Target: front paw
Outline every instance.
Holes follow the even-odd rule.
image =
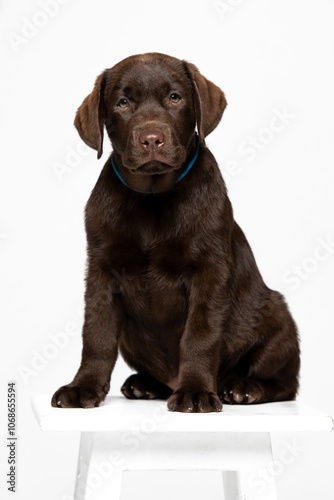
[[[222,404],[218,396],[215,392],[204,391],[196,392],[188,392],[180,390],[176,390],[167,401],[168,410],[173,411],[191,413],[197,413],[220,412],[222,409]]]
[[[98,406],[104,400],[109,388],[109,384],[107,384],[102,388],[98,388],[95,386],[84,384],[73,384],[63,386],[53,395],[51,403],[53,407],[62,408],[93,408]]]

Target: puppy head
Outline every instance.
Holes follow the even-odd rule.
[[[129,57],[104,72],[97,77],[93,90],[84,100],[77,112],[74,123],[81,137],[88,145],[96,150],[100,159],[103,149],[103,131],[105,126],[114,150],[121,159],[123,166],[132,172],[149,175],[180,169],[185,162],[193,145],[194,133],[196,124],[202,146],[205,146],[205,138],[218,124],[226,106],[226,99],[220,88],[205,78],[193,64],[162,54],[151,53]]]

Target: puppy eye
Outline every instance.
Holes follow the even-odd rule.
[[[129,101],[125,98],[123,98],[118,101],[117,106],[123,109],[125,109],[129,107]]]
[[[181,96],[179,94],[175,93],[171,93],[170,96],[170,101],[173,103],[177,103],[181,100]]]

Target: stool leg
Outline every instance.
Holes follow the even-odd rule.
[[[91,452],[91,444],[88,433],[81,433],[77,469],[75,489],[74,500],[86,500],[89,496],[90,493],[88,489],[87,482]]]
[[[117,463],[117,454],[113,462],[113,457],[99,452],[99,446],[96,446],[97,439],[101,435],[93,432],[86,432],[81,434],[80,446],[76,480],[74,500],[120,500],[121,496],[121,488],[123,468],[119,467]]]
[[[82,432],[75,493],[75,500],[120,500],[122,475],[123,470],[140,470],[144,471],[163,470],[223,470],[223,477],[225,500],[277,500],[270,434],[262,432],[252,433],[205,433],[196,436],[191,433],[154,433],[145,435],[138,433],[138,440],[130,439],[127,434],[102,432]]]
[[[242,495],[240,487],[240,480],[238,471],[222,471],[223,480],[224,500],[242,500]]]
[[[240,455],[239,466],[242,496],[241,497],[242,500],[277,500],[276,485],[275,477],[272,473],[273,467],[273,460],[270,433],[253,433],[249,436],[247,448]]]

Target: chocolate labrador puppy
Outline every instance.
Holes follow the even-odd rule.
[[[193,64],[159,53],[130,56],[98,76],[93,90],[78,109],[74,123],[81,137],[101,158],[104,126],[112,143],[113,152],[104,167],[86,207],[86,227],[88,247],[88,268],[86,282],[82,361],[74,380],[54,393],[52,406],[94,408],[104,399],[110,388],[110,379],[119,350],[128,365],[137,372],[126,380],[121,390],[128,399],[168,398],[168,410],[184,412],[217,412],[222,410],[222,401],[232,404],[248,404],[294,399],[298,388],[299,344],[296,327],[282,295],[269,289],[263,281],[246,237],[234,219],[231,204],[217,163],[205,143],[205,138],[218,124],[226,106],[225,93],[204,77]]]

